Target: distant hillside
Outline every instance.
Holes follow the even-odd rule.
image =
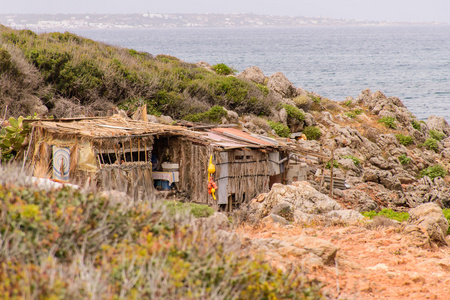
[[[288,27],[311,26],[331,26],[354,25],[383,25],[414,24],[412,23],[400,22],[349,20],[320,17],[287,16],[249,14],[233,13],[235,14],[174,14],[152,13],[144,13],[142,14],[0,14],[0,24],[19,29],[46,30],[59,29],[88,28],[162,28],[197,27]]]
[[[131,110],[137,106],[146,103],[148,107],[148,112],[156,115],[163,114],[179,118],[195,113],[203,112],[217,105],[243,113],[270,114],[269,108],[278,102],[271,98],[265,86],[223,75],[194,64],[185,63],[174,57],[161,55],[155,57],[148,53],[114,47],[100,43],[68,33],[53,33],[37,34],[28,30],[14,30],[0,25],[0,74],[0,108],[3,113],[8,105],[7,115],[28,115],[34,112],[41,114],[51,114],[58,117],[67,117],[79,115],[99,115],[118,105]],[[218,72],[223,74],[231,71],[218,68]]]

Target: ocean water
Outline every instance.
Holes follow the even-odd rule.
[[[385,26],[353,27],[342,27],[263,28],[182,28],[160,29],[107,29],[71,30],[76,34],[113,45],[129,48],[154,54],[168,54],[189,62],[205,61],[211,64],[224,63],[235,68],[239,72],[250,66],[259,66],[267,76],[279,71],[283,73],[297,86],[337,101],[343,101],[348,96],[357,97],[361,91],[368,88],[373,92],[378,90],[389,96],[399,97],[412,113],[422,120],[432,115],[444,116],[450,123],[450,26]]]

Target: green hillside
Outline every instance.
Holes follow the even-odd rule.
[[[131,110],[145,103],[148,105],[148,113],[169,115],[175,118],[182,118],[188,115],[207,111],[214,106],[222,106],[240,113],[252,113],[266,116],[277,101],[269,97],[267,87],[220,74],[226,73],[222,65],[215,67],[216,72],[181,61],[174,57],[163,55],[154,56],[148,53],[106,45],[68,33],[49,33],[37,34],[28,30],[14,30],[0,25],[0,91],[0,103],[2,112],[8,104],[8,116],[29,115],[33,112],[53,114],[58,117],[80,114],[89,115],[98,115],[115,106]]]

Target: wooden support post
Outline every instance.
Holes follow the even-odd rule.
[[[116,157],[116,161],[119,165],[121,162],[119,160],[118,152],[116,148],[116,146],[114,143],[114,149]]]
[[[130,161],[133,162],[132,147],[132,138],[130,138]]]
[[[330,172],[330,196],[332,199],[333,195],[333,173],[334,157],[334,150],[332,150],[332,160]]]
[[[122,141],[122,147],[123,161],[126,162],[125,151],[124,152],[125,145],[125,141]]]
[[[324,164],[322,170],[322,176],[319,187],[319,191],[320,193],[324,182],[325,171],[326,165],[327,164]]]
[[[146,142],[144,142],[144,145],[145,159],[146,164],[148,159],[147,151]]]
[[[140,138],[138,138],[138,160],[140,163]]]

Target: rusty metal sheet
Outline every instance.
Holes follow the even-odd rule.
[[[238,139],[240,141],[245,141],[245,142],[257,145],[268,146],[274,146],[274,144],[268,141],[260,139],[240,130],[233,128],[213,128],[215,129],[211,129],[211,130],[222,134],[226,136],[234,139]]]

